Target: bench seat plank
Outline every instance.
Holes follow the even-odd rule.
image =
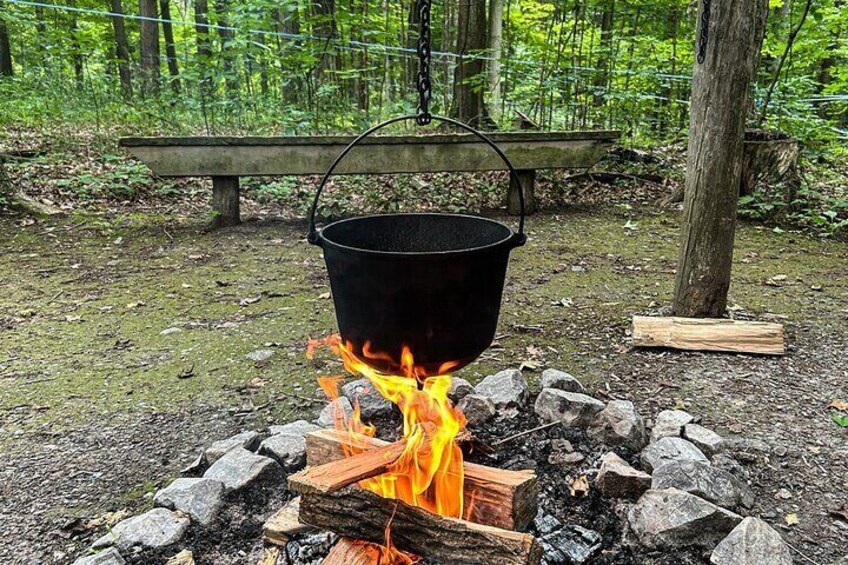
[[[157,174],[164,177],[302,175],[322,174],[353,137],[257,137],[123,138],[119,143]],[[421,136],[384,136],[368,138],[342,161],[336,172],[340,174],[368,174],[489,171],[504,169],[503,164],[492,150],[469,134]],[[590,131],[586,132],[521,133],[491,134],[517,168],[523,170],[577,168],[586,168],[593,165],[619,137],[619,131]]]

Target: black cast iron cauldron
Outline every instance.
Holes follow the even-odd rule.
[[[509,254],[512,249],[525,243],[523,189],[519,197],[521,212],[518,233],[498,221],[469,215],[424,213],[373,215],[336,221],[319,230],[314,225],[319,198],[330,176],[344,157],[364,138],[393,123],[418,118],[413,115],[394,118],[373,127],[359,136],[343,150],[327,171],[316,193],[311,211],[308,241],[323,248],[341,337],[353,344],[360,359],[369,356],[362,349],[368,342],[371,351],[383,354],[382,358],[371,358],[369,364],[382,371],[399,374],[402,348],[407,345],[414,357],[415,366],[429,374],[437,374],[444,363],[454,361],[453,371],[472,362],[490,346],[495,334]],[[451,118],[432,116],[436,120],[451,124],[475,135],[493,149],[503,160],[517,186],[521,186],[514,168],[501,149],[483,134]]]

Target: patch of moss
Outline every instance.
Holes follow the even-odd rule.
[[[179,410],[187,405],[218,405],[240,410],[262,405],[272,417],[311,416],[316,408],[296,398],[313,396],[315,376],[336,367],[317,367],[304,358],[306,340],[334,332],[334,316],[320,250],[305,244],[300,224],[258,223],[216,232],[205,231],[201,222],[135,214],[119,220],[78,214],[65,220],[47,220],[22,228],[9,219],[0,219],[0,282],[4,291],[0,297],[0,416],[9,430],[48,423],[57,428],[121,413]],[[513,252],[499,327],[499,344],[461,374],[472,382],[496,370],[525,363],[532,383],[545,366],[573,371],[588,383],[604,377],[611,358],[621,351],[632,314],[654,311],[671,303],[678,246],[678,217],[665,214],[574,213],[531,217],[528,221],[529,245]],[[792,234],[777,234],[755,225],[741,224],[738,235],[730,302],[758,315],[773,313],[795,323],[811,319],[844,327],[845,322],[832,315],[848,297],[848,254],[843,244]],[[272,349],[275,354],[265,363],[251,362],[245,355],[256,349]],[[784,275],[775,287],[763,283],[776,275]]]

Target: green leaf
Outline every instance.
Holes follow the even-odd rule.
[[[834,410],[831,414],[833,421],[838,425],[842,427],[848,427],[848,414],[843,414]]]

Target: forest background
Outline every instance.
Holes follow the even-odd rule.
[[[415,111],[417,17],[414,0],[137,0],[0,0],[0,125],[9,139],[22,130],[50,131],[53,138],[75,139],[80,131],[113,143],[119,135],[180,135],[197,134],[302,135],[356,132],[384,118]],[[515,130],[519,111],[545,130],[619,129],[628,147],[646,149],[685,144],[692,67],[696,49],[697,3],[681,0],[448,0],[433,4],[433,110],[491,129]],[[773,186],[742,197],[742,215],[800,223],[826,234],[843,234],[848,223],[848,148],[848,8],[843,0],[771,0],[752,108],[747,109],[751,126],[785,132],[802,142],[801,191],[793,190],[793,202]],[[104,188],[131,199],[144,169],[127,163]],[[292,183],[272,183],[271,196],[286,196]],[[104,150],[106,161],[118,149]]]

